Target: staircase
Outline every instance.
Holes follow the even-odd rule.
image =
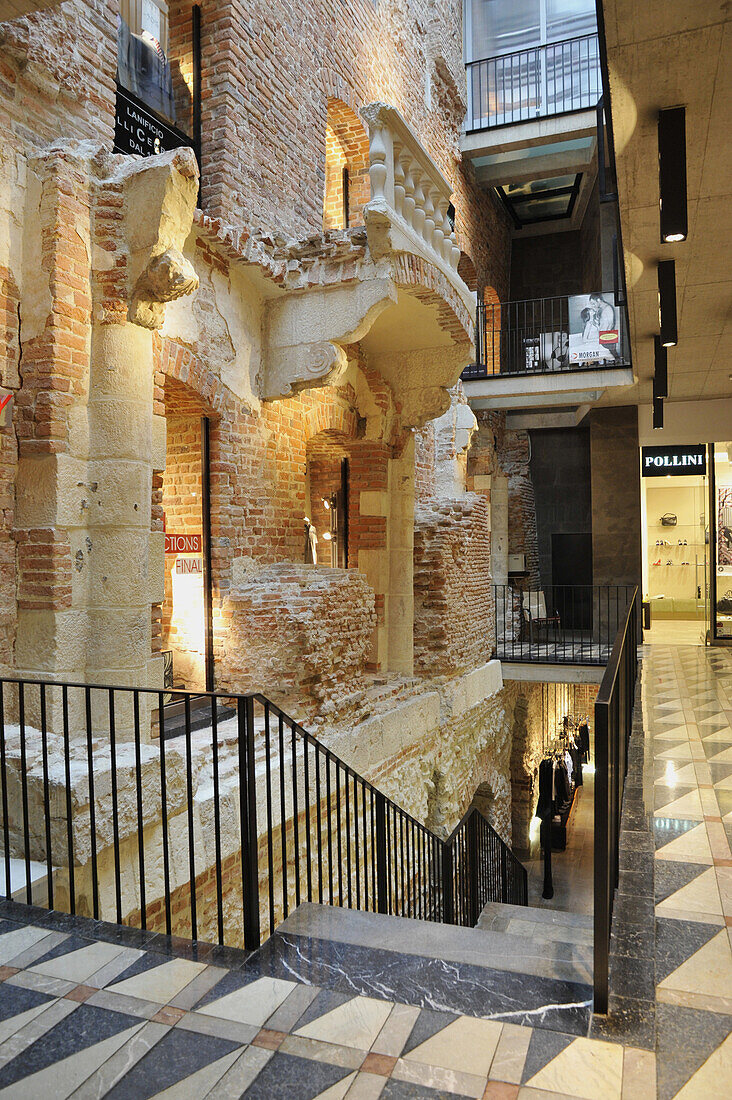
[[[587,1035],[591,1014],[591,917],[496,903],[488,904],[476,929],[304,903],[293,912],[246,964],[259,973],[329,989],[335,999],[357,995],[409,1005],[434,1013],[467,1015],[576,1035]]]

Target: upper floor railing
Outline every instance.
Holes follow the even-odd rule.
[[[511,584],[493,585],[496,629],[496,658],[507,662],[604,666],[609,660],[619,627],[625,620],[628,603],[636,588],[631,585],[554,585],[526,588]]]
[[[593,108],[602,94],[602,86],[597,33],[467,63],[468,103],[466,130],[473,131]]]
[[[232,946],[256,948],[296,906],[305,901],[447,923],[474,924],[488,900],[527,904],[527,872],[476,808],[471,808],[447,841],[432,832],[264,697],[175,691],[172,701],[160,690],[0,678],[0,896],[149,930]]]
[[[476,318],[476,361],[463,371],[462,378],[468,380],[504,375],[528,374],[626,366],[629,362],[629,338],[626,309],[612,292],[598,294],[565,296],[494,303],[478,302]]]

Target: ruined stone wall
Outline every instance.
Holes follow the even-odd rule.
[[[364,685],[363,679],[375,625],[374,594],[361,573],[283,562],[252,571],[230,591],[228,604],[231,625],[221,640],[223,665],[219,673],[220,687],[234,686],[237,691],[258,691],[284,705],[310,700],[319,713],[341,712]]]
[[[458,672],[480,665],[491,657],[494,643],[493,600],[490,571],[490,537],[485,496],[469,494],[462,498],[419,505],[415,512],[414,567],[415,611],[414,628],[415,670],[423,675],[438,675]]]
[[[481,411],[477,414],[478,429],[472,441],[468,456],[468,484],[483,492],[489,489],[492,480],[497,474],[507,477],[508,501],[508,554],[524,553],[529,574],[528,582],[533,588],[539,585],[539,561],[535,497],[530,471],[530,439],[527,431],[506,430],[505,415],[501,413]]]

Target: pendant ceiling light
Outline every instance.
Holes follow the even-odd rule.
[[[654,397],[653,402],[653,424],[654,428],[664,428],[664,397]]]
[[[678,341],[676,296],[675,261],[665,260],[658,263],[657,275],[658,281],[659,309],[660,338],[661,344],[665,347],[675,346]]]
[[[667,349],[662,345],[659,335],[654,336],[654,362],[653,395],[654,399],[668,397],[668,380]]]
[[[661,242],[668,243],[686,240],[688,231],[687,210],[686,149],[685,128],[685,107],[675,107],[659,111],[658,124],[660,214],[660,226]]]

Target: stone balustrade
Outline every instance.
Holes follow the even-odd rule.
[[[458,281],[457,270],[460,252],[448,215],[451,196],[451,186],[398,111],[387,104],[376,102],[368,105],[360,112],[369,129],[369,170],[372,198],[363,211],[371,251],[376,259],[390,251],[415,252],[441,269],[454,285]]]

